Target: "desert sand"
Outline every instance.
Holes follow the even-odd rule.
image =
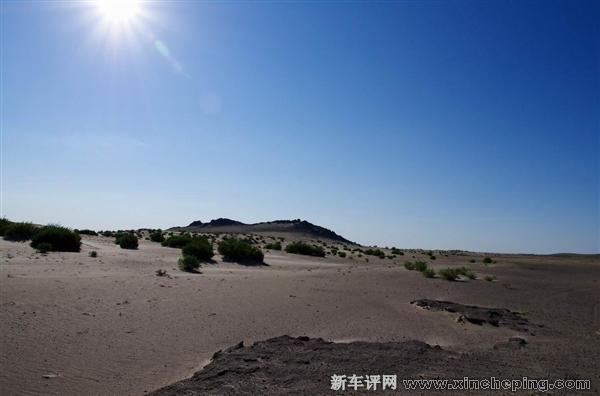
[[[475,280],[453,282],[424,278],[419,272],[406,270],[403,264],[413,253],[393,259],[368,258],[316,258],[271,251],[264,257],[268,266],[248,267],[215,259],[216,263],[203,265],[200,274],[181,273],[176,266],[182,251],[141,239],[138,251],[120,249],[109,237],[83,236],[81,253],[37,253],[27,244],[0,240],[0,332],[2,340],[0,359],[0,387],[2,395],[142,395],[188,378],[208,364],[214,353],[242,342],[246,345],[282,336],[317,338],[351,348],[342,348],[348,359],[339,363],[339,372],[357,367],[357,360],[372,356],[395,357],[388,368],[384,360],[371,366],[375,371],[389,368],[392,373],[431,376],[521,374],[539,378],[572,377],[592,380],[592,394],[600,390],[600,370],[596,359],[600,354],[600,261],[598,256],[574,256],[494,255],[495,264],[482,265],[482,255],[441,255],[431,262],[434,268],[469,266],[478,274]],[[521,315],[526,321],[525,328],[457,321],[458,313],[419,307],[415,299],[441,300],[460,304],[506,309]],[[320,356],[314,355],[296,373],[319,373],[323,378],[288,379],[287,390],[278,389],[275,377],[267,381],[273,394],[303,393],[298,384],[304,383],[312,394],[328,393],[330,373],[313,369]],[[399,369],[406,366],[398,356],[430,350],[429,346],[442,355],[418,358],[413,371]],[[396,344],[370,351],[363,342]],[[233,383],[229,388],[211,389],[214,394],[240,391]],[[168,277],[156,276],[157,269],[167,269]],[[524,340],[515,347],[508,340],[515,337]],[[286,344],[291,339],[279,338],[273,345]],[[88,257],[92,250],[98,251],[98,258]],[[486,275],[494,275],[495,281],[483,280]],[[328,370],[336,365],[328,361]]]

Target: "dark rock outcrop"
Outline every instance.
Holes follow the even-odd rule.
[[[457,321],[462,322],[466,322],[478,325],[483,325],[485,324],[497,327],[507,327],[518,331],[527,332],[529,327],[529,323],[527,319],[522,317],[520,313],[511,311],[503,308],[490,308],[467,305],[444,301],[425,299],[421,299],[410,302],[424,309],[435,311],[444,311],[458,314]]]
[[[328,239],[334,241],[351,244],[353,243],[333,231],[301,219],[289,220],[279,220],[250,224],[246,224],[238,221],[225,218],[219,218],[206,223],[199,220],[191,222],[187,227],[174,227],[170,230],[183,231],[218,232],[237,233],[274,233],[299,235],[316,239]]]

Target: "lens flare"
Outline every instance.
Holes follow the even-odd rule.
[[[102,18],[111,23],[122,24],[132,22],[138,17],[141,12],[141,0],[96,0],[95,3],[96,7]]]

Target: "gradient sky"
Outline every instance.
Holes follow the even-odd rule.
[[[59,224],[77,228],[111,229],[184,225],[194,220],[227,217],[247,222],[301,218],[332,229],[350,239],[366,244],[510,252],[599,252],[600,116],[600,1],[412,1],[388,3],[336,2],[272,3],[183,1],[147,4],[134,29],[108,30],[89,2],[2,2],[2,214],[10,219]]]

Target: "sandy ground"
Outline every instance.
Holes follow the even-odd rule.
[[[366,341],[375,342],[418,340],[458,353],[493,350],[493,346],[515,335],[527,339],[527,347],[514,358],[534,362],[531,375],[562,374],[589,379],[598,387],[600,375],[596,359],[600,354],[600,259],[588,256],[497,256],[495,265],[469,264],[469,256],[438,257],[433,266],[470,265],[480,278],[469,282],[449,282],[439,279],[427,279],[401,265],[410,255],[393,260],[373,258],[368,262],[337,258],[320,259],[275,252],[266,254],[266,267],[246,267],[226,262],[203,266],[201,274],[184,274],[175,268],[181,250],[162,247],[158,244],[141,240],[139,251],[122,250],[107,237],[84,237],[81,253],[38,254],[26,244],[0,241],[0,333],[2,339],[0,361],[0,388],[2,395],[141,395],[192,375],[209,361],[214,352],[243,341],[247,344],[281,335],[319,337],[336,342]],[[409,302],[422,298],[509,309],[523,313],[534,327],[527,334],[506,328],[458,323],[451,313],[424,310]],[[173,278],[155,276],[156,269],[165,268]],[[486,275],[494,275],[498,280],[490,282],[481,279]],[[87,256],[92,249],[98,252],[97,259]]]

